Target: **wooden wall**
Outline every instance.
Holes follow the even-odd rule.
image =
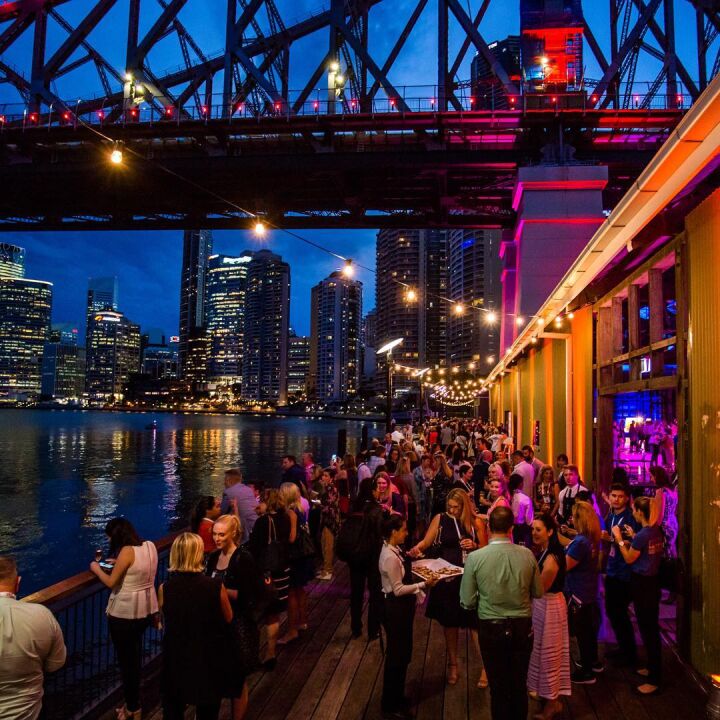
[[[680,478],[681,514],[688,524],[681,531],[681,546],[688,563],[690,596],[688,600],[690,660],[696,668],[705,673],[720,673],[720,189],[688,216],[686,223],[689,297],[688,350],[689,392],[687,437],[688,447],[687,474]]]

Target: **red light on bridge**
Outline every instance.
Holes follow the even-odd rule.
[[[281,102],[280,104],[279,102],[275,104],[275,109],[276,111],[280,111],[281,109]]]
[[[38,114],[36,113],[31,113],[29,117],[30,121],[33,123],[37,123],[38,121]]]
[[[470,103],[471,107],[474,106],[475,102],[475,98],[476,97],[472,96],[470,98]]]
[[[356,101],[357,100],[353,99],[351,101],[351,108],[354,109],[355,109],[356,105]]]
[[[395,109],[396,104],[396,100],[393,98],[391,98],[390,101],[390,105],[392,109]]]
[[[0,124],[4,124],[6,121],[6,117],[4,115],[0,115]]]
[[[137,118],[138,113],[137,109],[132,108],[130,112],[131,117],[135,118],[136,116]]]
[[[104,119],[105,115],[103,110],[99,110],[98,112],[97,110],[97,115],[98,119],[102,121]]]
[[[510,98],[510,102],[513,106],[516,102],[516,98],[513,96],[511,96]]]
[[[208,110],[207,106],[202,106],[201,109],[201,114],[204,116],[208,114]]]
[[[241,114],[244,110],[244,103],[239,103],[236,108],[237,112],[241,112]]]
[[[552,97],[551,100],[552,103],[556,103],[557,101],[557,97]]]
[[[591,98],[591,102],[596,103],[598,98],[597,97],[596,95],[592,95]]]
[[[679,94],[676,99],[679,106],[682,107],[683,103],[683,96]]]
[[[68,112],[64,112],[62,116],[63,120],[65,121],[69,121],[70,119],[70,113]]]
[[[314,101],[313,105],[313,109],[317,112],[319,109],[319,103],[318,101]]]
[[[436,99],[435,98],[431,98],[430,101],[430,106],[434,108],[436,103]]]
[[[165,109],[165,115],[169,117],[171,117],[173,114],[173,109],[171,106],[167,106]]]

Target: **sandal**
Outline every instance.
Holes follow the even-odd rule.
[[[448,667],[447,683],[450,685],[456,685],[458,681],[458,668],[457,664],[449,664]]]

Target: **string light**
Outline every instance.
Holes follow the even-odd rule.
[[[416,291],[412,289],[408,289],[406,293],[405,294],[405,299],[409,302],[413,302],[417,300],[417,295]]]
[[[524,324],[525,321],[523,317],[522,316],[518,316],[516,319],[516,325],[520,326]]]
[[[489,311],[486,316],[486,322],[489,324],[494,325],[497,321],[497,313],[493,311]]]
[[[266,226],[260,221],[255,223],[253,230],[256,236],[260,237],[264,237],[266,233]]]
[[[344,276],[349,278],[354,276],[355,272],[352,262],[352,259],[349,258],[346,262],[342,270]]]
[[[117,165],[122,164],[123,160],[123,153],[118,143],[116,142],[110,155],[110,160],[112,164]]]
[[[465,308],[463,304],[461,303],[455,303],[454,307],[453,305],[453,310],[456,315],[461,315],[465,312]]]
[[[572,312],[567,313],[567,318],[570,320],[574,319],[574,312],[570,311]]]

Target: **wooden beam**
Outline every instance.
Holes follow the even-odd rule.
[[[651,344],[659,342],[663,339],[665,303],[664,303],[662,279],[662,271],[657,268],[653,268],[648,271],[648,279],[650,340]],[[651,371],[653,376],[662,376],[664,365],[663,351],[656,351],[652,353],[652,367]]]
[[[678,385],[678,377],[674,376],[662,376],[616,384],[599,387],[598,391],[601,396],[608,396],[622,393],[633,392],[637,392],[647,390],[653,390],[676,389]]]
[[[628,345],[629,351],[637,350],[640,346],[639,305],[639,286],[632,284],[628,288]],[[630,380],[640,380],[640,368],[641,366],[639,358],[633,358],[630,363]]]

